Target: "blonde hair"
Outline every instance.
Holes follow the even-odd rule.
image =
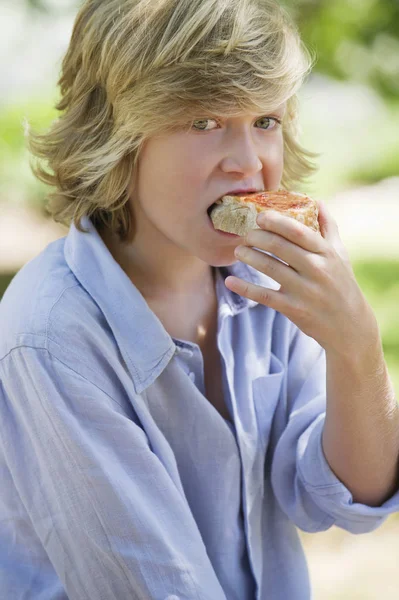
[[[284,169],[281,186],[286,189],[301,181],[316,169],[310,159],[318,156],[302,148],[297,139],[298,91],[312,67],[313,60],[285,9],[273,0],[85,0],[76,18],[69,47],[63,59],[59,83],[61,98],[56,107],[61,113],[44,135],[27,130],[28,146],[32,155],[47,162],[50,172],[39,165],[31,167],[35,176],[56,189],[48,197],[47,210],[55,221],[68,226],[73,222],[80,231],[85,231],[79,222],[83,215],[88,215],[98,228],[109,227],[123,241],[130,241],[135,233],[128,202],[134,184],[141,147],[153,135],[173,131],[210,112],[224,118],[250,112],[265,114],[287,101],[287,110],[283,122],[284,150]]]

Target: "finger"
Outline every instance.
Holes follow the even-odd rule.
[[[279,213],[275,211],[267,211],[258,215],[257,220],[257,224],[263,229],[280,235],[294,244],[310,252],[317,253],[322,253],[326,247],[326,243],[321,235],[293,218]]]
[[[269,252],[280,259],[285,262],[299,273],[307,274],[308,270],[309,254],[312,254],[278,234],[262,229],[253,229],[248,232],[244,242],[246,247],[254,247]]]
[[[265,287],[256,285],[236,277],[230,276],[225,279],[225,285],[232,291],[242,296],[246,297],[280,312],[284,313],[285,310],[289,308],[287,299],[285,295],[279,291],[275,291]]]
[[[253,249],[246,246],[238,246],[235,251],[235,256],[241,261],[251,266],[260,272],[264,273],[283,286],[292,289],[298,286],[301,279],[297,272],[290,266],[273,257],[258,250]]]

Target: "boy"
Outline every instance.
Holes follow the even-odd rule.
[[[372,531],[399,507],[397,464],[399,449],[399,412],[386,368],[376,320],[357,285],[334,221],[321,204],[320,235],[281,215],[270,215],[243,239],[224,235],[213,228],[206,211],[216,199],[233,190],[290,188],[312,171],[311,155],[300,146],[295,134],[296,95],[311,62],[285,12],[272,0],[87,0],[80,9],[62,69],[60,117],[45,136],[30,136],[31,153],[46,160],[51,171],[36,168],[37,175],[55,188],[48,207],[54,219],[71,226],[68,236],[54,242],[17,274],[0,305],[0,400],[2,425],[0,461],[3,476],[0,597],[87,600],[159,599],[178,600],[309,600],[311,595],[306,562],[295,527],[314,533],[335,525],[357,534]]]

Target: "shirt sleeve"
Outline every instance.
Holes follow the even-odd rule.
[[[399,491],[379,507],[374,507],[354,502],[351,492],[335,475],[325,457],[322,446],[322,435],[326,413],[326,357],[324,349],[312,338],[297,329],[290,349],[287,380],[287,424],[276,445],[271,470],[272,487],[282,510],[301,530],[308,532],[324,531],[334,525],[355,534],[370,532],[380,526],[386,519],[389,514],[399,511]]]
[[[127,417],[122,408],[105,392],[44,349],[16,348],[0,364],[0,380],[2,432],[0,445],[17,490],[43,546],[61,581],[70,600],[120,600],[125,599],[158,600],[226,600],[187,502],[175,485],[158,457],[151,451],[146,434],[139,425]]]

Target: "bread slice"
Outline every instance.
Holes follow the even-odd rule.
[[[304,194],[282,190],[278,191],[269,191],[250,193],[236,196],[226,195],[216,202],[211,209],[210,216],[215,228],[227,232],[236,234],[244,237],[250,229],[261,229],[256,222],[257,215],[261,212],[266,212],[271,209],[297,220],[304,224],[316,232],[320,232],[318,220],[318,206],[316,201]]]

